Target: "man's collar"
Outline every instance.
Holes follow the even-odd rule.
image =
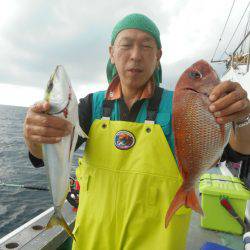
[[[122,90],[119,76],[116,76],[113,80],[109,85],[106,95],[106,99],[109,100],[116,100],[122,98]],[[153,95],[155,87],[155,85],[152,76],[146,84],[141,94],[139,94],[138,99],[138,100],[147,99],[151,98]]]

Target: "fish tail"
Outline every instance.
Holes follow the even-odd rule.
[[[193,189],[186,191],[183,185],[182,185],[177,192],[169,207],[165,217],[165,228],[167,228],[172,217],[180,207],[184,205],[188,208],[190,208],[195,211],[203,215],[203,212],[201,207],[200,206],[199,201],[195,193],[195,190]]]
[[[185,202],[186,207],[190,208],[194,211],[202,215],[203,216],[204,214],[202,209],[200,205],[199,199],[198,199],[194,188],[190,189],[192,190],[187,191],[187,193],[186,204]]]
[[[46,229],[49,229],[53,227],[54,226],[55,226],[59,225],[63,227],[68,234],[70,236],[76,241],[75,237],[68,225],[63,217],[61,213],[55,212],[54,213],[50,219],[46,227]]]
[[[184,189],[182,185],[177,192],[169,207],[165,217],[165,228],[167,228],[172,217],[179,208],[185,204],[186,200],[187,193]]]

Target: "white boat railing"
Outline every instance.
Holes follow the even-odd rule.
[[[17,249],[28,250],[32,249],[33,250],[43,249],[44,250],[55,249],[61,245],[68,237],[67,233],[63,229],[62,227],[54,227],[48,230],[45,230],[45,227],[47,224],[54,211],[53,206],[44,212],[37,216],[0,239],[0,250]],[[66,202],[62,210],[64,217],[71,229],[73,228],[75,219],[75,214],[72,210],[72,208],[68,202]]]

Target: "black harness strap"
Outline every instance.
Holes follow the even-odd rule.
[[[149,101],[147,109],[147,116],[145,122],[146,123],[154,123],[157,115],[159,106],[160,104],[163,91],[163,90],[164,89],[157,86],[156,85],[154,94],[153,96]]]
[[[102,119],[110,120],[111,114],[113,109],[114,103],[114,101],[112,100],[106,100],[106,98],[103,102],[103,108],[102,115]]]

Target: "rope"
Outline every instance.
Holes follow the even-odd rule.
[[[249,14],[247,24],[244,32],[242,40],[246,37],[246,33],[247,34],[249,30],[250,16]],[[242,54],[244,50],[244,48],[243,48],[246,43],[244,41],[241,46],[241,48],[239,53]]]
[[[220,60],[221,60],[225,52],[226,54],[227,52],[227,50],[232,40],[233,39],[236,32],[245,14],[250,4],[250,1],[249,1],[241,18],[232,36],[227,46],[226,47],[226,48],[222,54],[220,58]]]
[[[233,0],[233,4],[232,5],[228,16],[222,32],[220,36],[220,39],[219,40],[216,48],[213,55],[212,60],[212,62],[216,53],[220,43],[226,27],[231,14],[233,8],[235,3],[235,0]]]

